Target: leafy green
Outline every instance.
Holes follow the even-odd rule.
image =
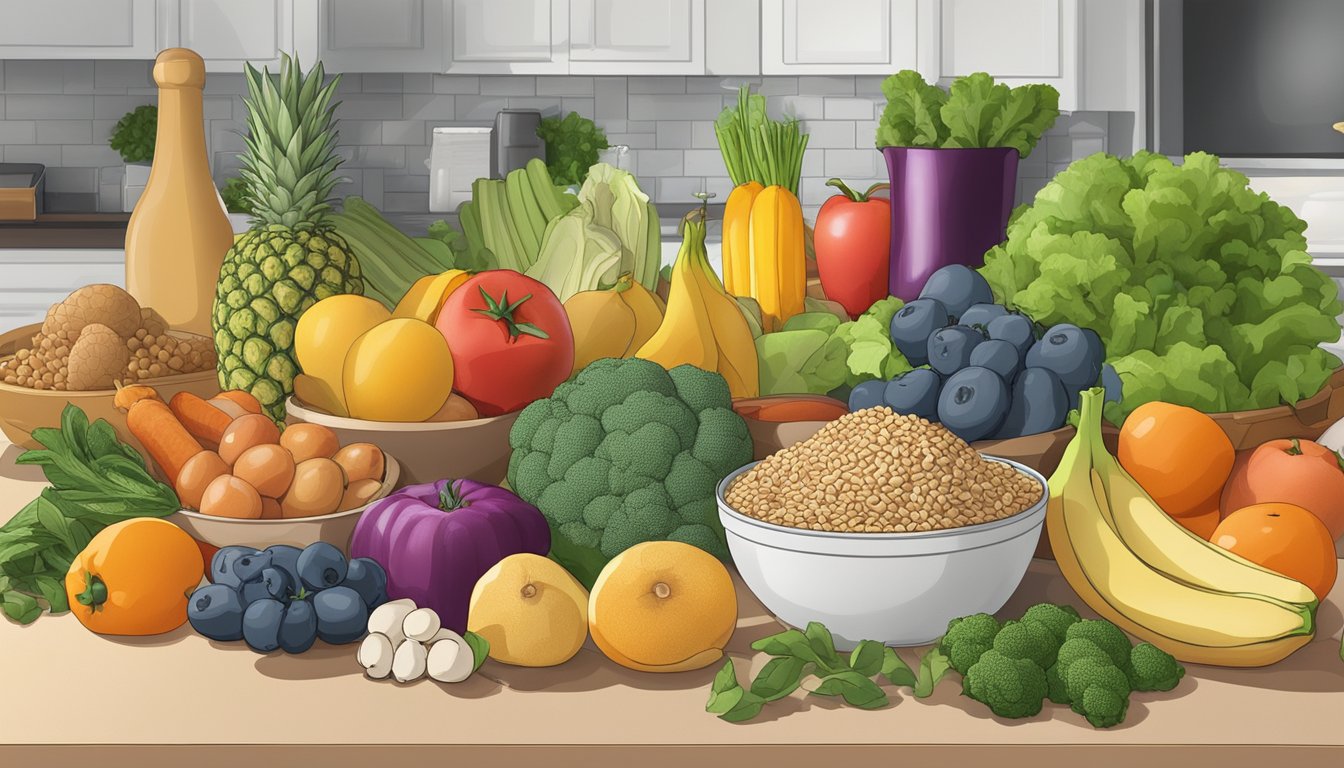
[[[392,309],[413,283],[421,277],[453,268],[453,260],[441,261],[442,252],[432,253],[393,225],[374,207],[358,196],[344,198],[342,211],[325,215],[324,221],[331,223],[336,234],[345,240],[361,263],[367,295]]]
[[[726,107],[714,122],[714,130],[729,178],[735,187],[754,180],[764,186],[780,185],[797,195],[801,172],[802,158],[810,137],[801,131],[799,120],[792,117],[778,122],[767,117],[765,96],[752,94],[749,85],[742,85],[738,92],[737,106]]]
[[[471,650],[473,655],[472,673],[476,672],[482,665],[488,656],[490,645],[488,640],[475,632],[468,631],[462,636]]]
[[[240,177],[229,177],[220,189],[220,195],[229,213],[254,214],[250,199],[247,193],[247,183]]]
[[[629,273],[648,290],[656,292],[661,258],[661,236],[658,213],[649,196],[641,190],[632,174],[606,163],[597,163],[591,167],[578,195],[579,204],[588,203],[591,207],[593,224],[611,231],[617,238],[621,247],[620,263],[601,277],[604,284],[614,284],[620,274]]]
[[[1303,232],[1306,225],[1288,209],[1253,191],[1245,175],[1220,167],[1216,156],[1195,152],[1178,165],[1161,156],[1142,151],[1128,160],[1099,153],[1073,163],[1012,217],[1005,242],[988,251],[982,272],[1001,301],[1046,325],[1067,321],[1097,331],[1123,384],[1123,402],[1106,404],[1106,417],[1116,424],[1142,403],[1161,400],[1210,412],[1254,409],[1295,402],[1317,392],[1340,362],[1318,345],[1339,338],[1337,288],[1330,278],[1311,265]]]
[[[876,146],[951,148],[1013,147],[1023,157],[1028,156],[1059,115],[1057,91],[1050,85],[1030,84],[1012,88],[994,81],[987,73],[976,73],[955,79],[947,92],[928,82],[916,71],[904,70],[887,78],[882,85],[887,101],[876,134]]]
[[[36,599],[40,598],[54,614],[69,610],[62,582],[72,562],[98,531],[111,524],[136,517],[165,517],[181,508],[173,489],[153,479],[138,452],[118,440],[112,426],[102,419],[90,423],[81,408],[68,404],[62,412],[60,429],[37,428],[32,435],[44,447],[23,452],[15,462],[41,466],[50,485],[0,529],[0,596],[5,614],[22,624],[35,620],[43,610]]]
[[[846,360],[847,372],[844,384],[850,388],[862,381],[877,378],[888,380],[913,368],[890,340],[890,323],[895,314],[905,304],[897,297],[887,297],[877,302],[856,320],[843,323],[836,329],[836,334],[845,344],[849,351]]]
[[[568,213],[549,222],[546,228],[542,247],[536,263],[526,270],[527,275],[543,283],[563,302],[579,292],[597,289],[614,284],[623,254],[622,242],[615,233],[595,221],[595,206],[590,203],[582,203]]]
[[[547,168],[556,185],[578,185],[583,183],[590,167],[597,163],[599,151],[610,147],[605,133],[591,120],[572,111],[563,118],[553,117],[543,118],[536,133],[545,143]]]
[[[936,644],[925,652],[921,657],[915,684],[912,686],[914,695],[918,698],[925,698],[932,694],[933,690],[951,668],[950,661]]]
[[[155,105],[142,105],[127,113],[116,123],[109,139],[109,146],[118,152],[125,163],[142,163],[152,161],[155,149],[158,111]]]

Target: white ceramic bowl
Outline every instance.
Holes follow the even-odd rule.
[[[1007,464],[1041,484],[1042,496],[1036,505],[1013,516],[996,521],[953,529],[908,533],[848,533],[813,531],[770,524],[735,511],[724,501],[727,488],[756,463],[746,465],[724,479],[717,488],[718,513],[726,532],[730,552],[742,579],[767,609],[789,625],[804,627],[811,621],[821,621],[832,633],[840,650],[849,650],[865,639],[896,646],[924,645],[940,637],[951,619],[979,612],[995,613],[1006,603],[1023,578],[1042,532],[1048,495],[1046,480],[1038,472],[1013,461],[985,456]]]

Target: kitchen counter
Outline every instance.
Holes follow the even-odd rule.
[[[460,764],[578,766],[638,763],[646,768],[692,765],[776,766],[869,764],[1034,766],[1249,765],[1337,766],[1344,757],[1344,665],[1339,656],[1344,580],[1320,608],[1317,640],[1269,670],[1237,670],[1193,666],[1174,692],[1134,694],[1126,723],[1112,730],[1095,730],[1069,709],[1052,705],[1028,721],[1004,721],[962,696],[955,672],[925,701],[888,689],[893,705],[881,711],[863,711],[800,695],[769,705],[757,722],[728,724],[702,711],[717,665],[691,673],[652,675],[628,671],[608,661],[590,645],[566,665],[550,669],[522,669],[487,661],[479,676],[451,687],[425,680],[405,686],[364,680],[354,658],[355,646],[318,646],[303,656],[257,655],[240,643],[214,644],[184,628],[151,638],[102,638],[84,630],[71,615],[42,617],[26,628],[0,619],[0,647],[5,650],[4,696],[0,698],[0,765],[195,766],[426,764],[451,759]],[[780,627],[739,582],[740,621],[729,648],[742,680],[764,663],[748,645]],[[43,486],[38,470],[13,464],[19,450],[0,441],[0,521],[7,520]],[[1036,560],[1005,613],[1012,615],[1041,600],[1077,602],[1053,563]]]
[[[131,214],[125,213],[55,213],[39,215],[35,221],[20,222],[0,221],[0,248],[106,249],[111,248],[120,249],[124,247],[126,228]]]

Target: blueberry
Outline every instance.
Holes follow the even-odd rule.
[[[354,558],[349,561],[347,574],[343,585],[354,589],[360,596],[366,605],[371,605],[386,588],[387,578],[384,569],[375,561],[369,558]]]
[[[883,394],[886,383],[880,380],[869,380],[861,383],[854,387],[850,394],[848,402],[850,411],[853,412],[883,405]]]
[[[1000,439],[1011,438],[1051,431],[1063,427],[1069,410],[1064,388],[1058,377],[1053,371],[1042,368],[1027,368],[1015,378],[1012,388],[1012,403],[1004,422],[995,436]]]
[[[245,583],[240,586],[239,592],[243,605],[248,606],[257,601],[274,597],[265,583],[262,579],[259,578]]]
[[[314,643],[317,637],[318,620],[312,604],[306,600],[290,600],[281,623],[278,636],[278,642],[281,649],[288,653],[299,654],[308,650]]]
[[[950,376],[969,364],[970,354],[974,347],[985,340],[985,336],[979,331],[962,325],[957,325],[936,330],[927,340],[927,351],[929,364],[934,371],[945,376]]]
[[[921,298],[904,305],[892,318],[890,325],[890,337],[897,348],[913,366],[919,366],[927,363],[927,344],[929,336],[935,331],[952,323],[947,309],[939,300],[928,298]]]
[[[207,585],[194,591],[188,599],[187,615],[193,629],[198,633],[210,639],[220,641],[235,641],[242,638],[244,606],[238,593],[235,589],[223,583]]]
[[[968,443],[983,439],[997,433],[1009,409],[1009,394],[1007,386],[997,373],[982,367],[967,367],[948,378],[941,392],[938,407],[939,418],[943,425]]]
[[[1007,341],[997,340],[988,340],[977,345],[971,352],[968,365],[987,368],[997,373],[1007,382],[1012,382],[1022,367],[1022,361],[1017,348]]]
[[[369,609],[356,591],[346,586],[335,586],[316,593],[312,599],[313,608],[316,614],[318,636],[325,642],[332,644],[351,643],[363,637],[367,628]]]
[[[263,570],[261,577],[261,582],[269,596],[276,599],[285,599],[296,592],[296,586],[285,571],[272,567]]]
[[[912,415],[931,421],[937,421],[937,404],[942,381],[938,374],[928,368],[918,368],[895,378],[885,385],[883,400],[892,410],[898,413]]]
[[[1040,340],[1035,343],[1027,353],[1026,364],[1028,368],[1045,368],[1053,371],[1059,378],[1069,398],[1070,408],[1077,407],[1078,391],[1095,385],[1100,375],[1104,355],[1099,338],[1094,341],[1080,328],[1071,324],[1058,324],[1047,330]]]
[[[233,572],[233,563],[242,556],[256,554],[258,550],[244,546],[226,546],[216,551],[211,560],[209,577],[211,582],[225,584],[235,587],[240,586],[241,582]]]
[[[287,574],[294,589],[297,590],[301,582],[298,571],[297,560],[303,549],[288,545],[271,545],[263,551],[271,555],[271,567],[279,569]]]
[[[252,649],[262,653],[267,653],[279,647],[279,634],[286,610],[283,602],[269,598],[259,600],[249,605],[243,615],[242,628],[243,639]]]
[[[1019,352],[1019,356],[1024,358],[1027,352],[1036,341],[1034,325],[1030,319],[1021,314],[1007,314],[991,320],[987,326],[989,339],[1006,341],[1014,345]]]
[[[1108,364],[1104,364],[1102,368],[1101,379],[1101,383],[1105,391],[1104,398],[1106,402],[1120,402],[1123,398],[1123,382],[1118,373],[1112,365]]]
[[[993,303],[993,296],[989,284],[980,274],[966,266],[955,264],[940,268],[929,277],[918,298],[933,298],[943,303],[950,314],[955,317],[961,317],[972,305]]]
[[[320,590],[338,585],[346,578],[348,567],[345,556],[339,549],[328,543],[320,541],[306,546],[299,556],[297,562],[297,570],[303,584],[311,590]]]
[[[997,318],[1007,316],[1008,312],[1003,305],[989,303],[981,303],[972,306],[966,310],[958,320],[959,324],[973,327],[980,326],[980,330],[986,331],[990,322]]]
[[[244,554],[233,561],[232,568],[234,575],[243,583],[259,580],[263,570],[271,565],[271,554],[262,551],[249,554]]]

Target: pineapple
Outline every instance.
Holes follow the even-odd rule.
[[[269,417],[282,422],[298,368],[292,347],[298,316],[319,300],[337,294],[361,294],[365,291],[359,264],[347,243],[322,218],[330,210],[329,197],[338,180],[334,172],[342,160],[334,151],[337,136],[332,99],[339,76],[323,86],[324,72],[320,61],[305,74],[296,61],[284,55],[278,79],[247,65],[249,135],[241,157],[244,194],[255,218],[224,257],[212,315],[220,388],[246,390],[256,397]]]

